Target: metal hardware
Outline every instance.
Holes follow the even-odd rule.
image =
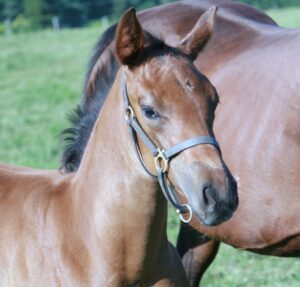
[[[154,157],[155,165],[155,166],[158,171],[163,171],[161,172],[166,173],[168,169],[168,164],[169,160],[165,157],[164,152],[164,150],[158,149],[157,150],[158,154]]]
[[[183,213],[179,210],[177,209],[176,211],[179,215],[180,218],[183,223],[189,223],[191,221],[193,214],[191,207],[187,204],[182,204],[182,206],[185,206],[188,210],[188,212]],[[185,213],[189,213],[189,215],[187,219],[184,218],[183,214],[187,214]]]
[[[129,121],[132,120],[135,116],[135,114],[133,108],[131,106],[127,106],[125,112],[125,118],[127,122],[131,122]]]

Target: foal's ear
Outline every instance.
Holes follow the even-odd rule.
[[[186,54],[190,56],[194,61],[198,54],[204,47],[207,42],[210,38],[212,33],[215,21],[215,16],[217,11],[217,7],[213,6],[204,13],[199,19],[193,28],[184,39],[183,38],[177,48],[181,50]]]
[[[121,64],[129,66],[136,64],[140,57],[143,51],[144,41],[144,37],[142,28],[136,16],[135,8],[131,8],[125,12],[122,17],[118,25],[116,36],[115,46],[116,50],[116,54]]]

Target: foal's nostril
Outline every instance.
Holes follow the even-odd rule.
[[[202,192],[203,196],[203,201],[205,205],[206,205],[209,210],[207,211],[213,211],[214,208],[216,204],[216,201],[213,196],[213,187],[210,185],[205,185],[203,188]]]

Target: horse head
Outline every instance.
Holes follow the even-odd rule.
[[[122,81],[122,90],[127,121],[131,129],[138,157],[146,170],[150,175],[157,176],[161,187],[167,198],[175,207],[183,221],[189,221],[193,212],[205,225],[216,225],[231,217],[238,204],[236,183],[223,160],[219,146],[214,137],[213,128],[214,115],[219,99],[217,92],[209,80],[196,69],[193,62],[211,35],[213,28],[216,9],[214,6],[202,16],[191,31],[180,42],[175,48],[170,47],[143,30],[136,16],[134,9],[128,10],[120,20],[117,30],[115,42],[116,53],[121,65]],[[186,217],[183,213],[190,213]],[[186,203],[181,203],[179,198]]]

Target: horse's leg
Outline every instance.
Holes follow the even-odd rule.
[[[203,275],[216,256],[220,243],[216,241],[210,239],[202,235],[198,232],[189,226],[181,224],[181,226],[177,244],[177,248],[179,252],[182,257],[182,262],[188,278],[191,287],[196,287],[198,286]]]
[[[221,243],[213,240],[209,240],[209,241],[197,247],[188,250],[188,252],[183,256],[182,261],[185,270],[191,287],[198,287],[204,273],[210,265],[214,259],[217,253],[220,244]]]
[[[160,252],[160,258],[155,266],[156,268],[153,274],[152,274],[150,282],[145,286],[160,287],[190,287],[185,271],[183,267],[181,259],[175,247],[169,242]]]

